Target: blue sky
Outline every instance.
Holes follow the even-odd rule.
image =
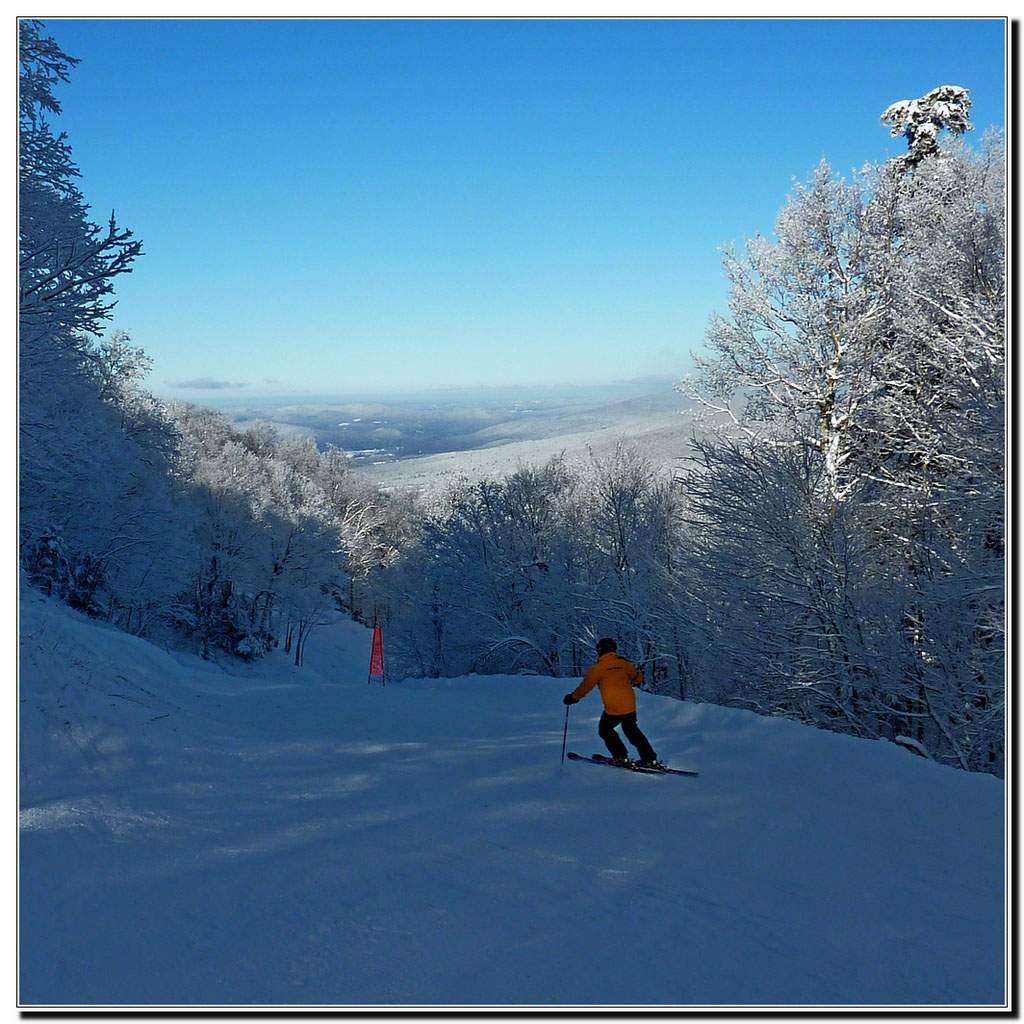
[[[146,244],[133,274],[119,280],[113,326],[128,329],[154,360],[150,390],[206,402],[214,392],[182,381],[241,385],[222,395],[338,394],[494,384],[591,383],[686,372],[712,312],[726,308],[719,247],[771,228],[795,178],[803,179],[823,155],[840,174],[906,149],[878,119],[888,104],[950,83],[971,89],[975,143],[985,127],[1005,124],[1004,23],[1000,20],[168,20],[48,20],[47,33],[81,63],[58,93],[64,109],[56,124],[67,133],[95,219],[104,222],[110,210]]]

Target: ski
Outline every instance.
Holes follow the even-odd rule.
[[[698,772],[667,767],[661,768],[645,768],[634,762],[624,766],[615,765],[610,757],[600,754],[589,756],[570,751],[567,755],[572,760],[586,761],[597,764],[601,764],[647,774],[675,774],[694,777],[699,776]]]

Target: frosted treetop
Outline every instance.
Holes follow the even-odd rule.
[[[915,100],[901,100],[888,107],[879,119],[891,125],[891,136],[906,135],[910,152],[903,158],[907,163],[915,164],[925,157],[937,153],[939,132],[944,128],[957,136],[973,129],[969,117],[971,103],[968,90],[958,86],[944,85],[933,90],[923,97]]]

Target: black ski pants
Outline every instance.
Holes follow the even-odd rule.
[[[624,758],[628,756],[628,749],[615,730],[620,724],[624,734],[637,750],[641,761],[656,761],[656,755],[648,740],[638,726],[636,712],[623,715],[613,715],[603,712],[598,725],[599,734],[613,758]]]

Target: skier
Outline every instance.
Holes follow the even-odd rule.
[[[574,704],[591,691],[596,684],[599,688],[604,706],[597,731],[606,745],[615,764],[626,767],[629,763],[627,748],[615,730],[621,724],[624,735],[636,748],[640,756],[639,766],[649,768],[662,768],[651,745],[637,724],[636,702],[633,684],[643,682],[643,673],[627,660],[618,656],[616,640],[604,638],[597,643],[597,661],[587,673],[578,687],[562,699],[566,705]]]

